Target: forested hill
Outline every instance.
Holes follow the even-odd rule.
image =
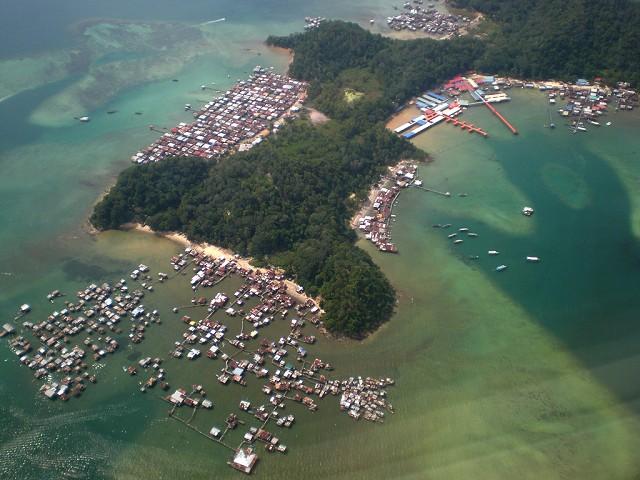
[[[291,73],[297,77],[311,80],[310,102],[332,118],[328,123],[314,127],[302,118],[281,130],[277,135],[248,152],[229,156],[209,165],[200,160],[178,158],[147,165],[132,167],[121,174],[117,183],[95,209],[91,221],[98,229],[117,228],[125,222],[142,221],[157,230],[183,231],[192,241],[207,241],[254,257],[256,261],[281,266],[312,294],[321,295],[325,326],[334,332],[354,337],[361,337],[389,319],[396,300],[391,285],[366,253],[354,245],[356,236],[347,223],[370,187],[387,167],[404,158],[422,159],[425,154],[387,130],[383,123],[397,106],[413,95],[471,67],[475,57],[482,53],[480,41],[466,39],[450,42],[438,42],[433,40],[397,41],[372,34],[355,25],[342,22],[327,22],[317,30],[276,40],[296,51]],[[346,87],[362,93],[357,101],[349,102],[345,94]]]
[[[311,95],[317,107],[334,117],[353,118],[363,113],[375,120],[383,120],[397,107],[412,97],[458,73],[471,69],[476,59],[484,54],[484,44],[475,38],[461,38],[450,41],[439,41],[427,39],[403,41],[372,34],[354,24],[335,21],[323,23],[320,28],[284,37],[268,37],[267,44],[293,49],[296,54],[288,72],[296,78],[311,81]],[[352,106],[344,105],[341,93],[346,86],[368,94],[364,101]]]
[[[286,37],[270,37],[268,43],[294,49],[295,55],[290,72],[293,76],[310,81],[310,103],[333,118],[325,125],[313,126],[300,119],[251,151],[223,158],[209,165],[200,160],[179,158],[131,168],[123,172],[107,196],[96,206],[91,221],[99,229],[115,228],[129,221],[145,222],[158,230],[178,230],[194,241],[208,241],[255,257],[257,261],[282,266],[312,293],[322,295],[326,326],[335,332],[360,338],[392,315],[395,294],[388,281],[366,253],[354,246],[355,235],[346,225],[358,202],[386,167],[403,158],[423,156],[410,144],[385,130],[383,121],[408,98],[454,75],[473,68],[526,77],[590,77],[603,74],[609,80],[639,81],[638,38],[638,6],[627,1],[599,0],[457,0],[458,5],[477,8],[491,18],[495,26],[486,37],[443,41],[427,40],[398,41],[372,34],[351,23],[327,22],[311,31]],[[359,92],[358,101],[347,100],[346,89]]]
[[[629,81],[636,85],[640,84],[640,2],[623,0],[455,0],[456,6],[472,8],[483,13],[497,24],[497,30],[488,36],[486,54],[477,60],[477,67],[487,72],[506,73],[527,78],[590,78],[601,76],[610,82],[621,80]]]
[[[118,228],[123,223],[134,221],[146,223],[157,231],[182,231],[193,241],[207,241],[253,257],[259,262],[280,265],[313,295],[320,294],[326,314],[324,320],[326,326],[334,332],[354,337],[362,337],[391,316],[395,301],[392,287],[368,255],[354,245],[355,235],[347,223],[356,206],[387,166],[405,158],[421,159],[424,155],[409,143],[391,134],[381,125],[366,124],[350,129],[335,121],[316,127],[300,120],[282,130],[276,137],[245,153],[239,153],[212,165],[200,159],[174,158],[157,163],[130,167],[119,176],[117,183],[95,209],[90,221],[100,229]]]

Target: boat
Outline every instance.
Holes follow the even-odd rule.
[[[457,233],[453,233],[449,235],[448,234],[448,238],[453,238],[457,236]]]
[[[584,126],[580,126],[580,125],[576,127],[576,130],[579,131],[583,132],[587,132],[587,130]]]
[[[502,264],[504,265],[501,265],[497,266],[495,270],[498,272],[501,272],[507,269],[508,267],[509,266]]]
[[[490,255],[494,256],[499,254],[500,252],[493,250],[489,250],[488,253],[488,255]]]
[[[461,227],[463,228],[459,228],[459,232],[468,232],[469,230],[469,228],[465,227]]]
[[[110,110],[106,112],[106,113],[110,115],[113,114],[117,113],[117,110]]]
[[[78,120],[81,122],[86,123],[90,121],[90,117],[86,116],[83,116],[78,118]]]
[[[480,257],[477,255],[470,255],[468,258],[471,260],[478,260]]]
[[[532,207],[524,206],[522,210],[522,214],[526,216],[532,216],[534,212],[534,210]]]
[[[527,256],[526,259],[527,262],[536,263],[540,261],[540,258],[536,256]]]
[[[462,239],[458,239],[453,242],[455,244],[459,244],[463,242],[463,240]]]
[[[588,120],[589,123],[596,126],[600,126],[601,124],[598,122],[594,120]]]
[[[609,122],[606,122],[606,126],[611,126],[612,122],[611,121],[607,121]]]
[[[473,237],[478,237],[478,234],[473,232],[468,232],[467,235],[469,237],[475,238]]]

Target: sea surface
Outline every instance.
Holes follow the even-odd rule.
[[[521,132],[515,137],[482,106],[463,115],[489,132],[487,140],[443,124],[416,138],[415,143],[432,154],[434,162],[418,170],[425,186],[453,193],[450,199],[412,188],[401,194],[392,229],[399,255],[383,255],[361,240],[399,293],[395,317],[364,342],[322,340],[308,351],[336,365],[334,376],[368,375],[393,377],[397,382],[388,392],[397,412],[380,425],[354,421],[340,412],[334,398],[325,399],[315,414],[287,405],[298,420],[291,430],[277,432],[290,449],[286,456],[261,453],[256,478],[362,479],[633,478],[640,472],[640,385],[640,294],[640,165],[640,117],[634,112],[609,114],[613,126],[590,127],[588,133],[571,135],[558,116],[556,130],[547,130],[549,107],[543,93],[512,89],[513,102],[497,107]],[[112,184],[133,153],[156,138],[149,125],[170,126],[190,119],[182,105],[203,103],[259,64],[285,71],[288,58],[261,45],[266,36],[302,30],[304,16],[318,15],[361,22],[375,18],[374,31],[393,10],[389,1],[293,1],[116,0],[109,2],[27,0],[1,3],[0,90],[0,108],[0,310],[3,322],[12,319],[20,303],[32,304],[31,321],[48,314],[53,307],[44,298],[56,288],[71,295],[92,281],[116,281],[142,261],[155,272],[168,270],[168,258],[181,247],[154,235],[126,232],[88,235],[86,220],[96,199]],[[122,368],[144,355],[165,357],[184,325],[169,311],[192,297],[189,287],[177,279],[159,287],[144,301],[161,311],[162,325],[151,327],[144,343],[111,356],[80,400],[50,402],[37,392],[39,384],[0,340],[0,479],[37,479],[240,478],[226,463],[230,453],[168,418],[157,392],[139,393],[136,379],[123,374]],[[220,424],[241,398],[260,399],[258,381],[245,388],[218,385],[215,368],[206,358],[165,362],[173,386],[203,383],[216,407],[198,413],[195,422],[203,431]],[[446,234],[465,226],[480,235],[453,246]],[[519,213],[524,205],[534,206],[536,214],[528,219]],[[219,288],[230,294],[238,280],[226,280]],[[541,257],[540,264],[526,264],[527,254]],[[264,332],[271,336],[285,331],[282,324]],[[72,117],[87,114],[93,119],[84,125]],[[432,224],[453,224],[450,230],[432,228]],[[510,266],[502,273],[494,272],[498,263]],[[238,443],[242,433],[235,432],[230,443]],[[486,256],[489,249],[502,252],[496,257]],[[199,25],[223,17],[226,22]]]

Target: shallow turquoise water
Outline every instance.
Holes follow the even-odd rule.
[[[419,171],[427,185],[455,193],[451,200],[412,190],[402,194],[393,235],[401,250],[398,256],[382,256],[363,243],[398,289],[399,309],[392,321],[363,343],[325,341],[309,350],[337,365],[336,376],[359,374],[396,377],[398,385],[390,391],[397,413],[382,426],[351,422],[328,400],[314,416],[292,409],[300,421],[281,436],[291,452],[278,459],[261,454],[260,478],[393,478],[625,478],[639,468],[635,453],[640,443],[637,415],[638,388],[632,380],[639,371],[636,285],[639,267],[638,115],[611,114],[615,126],[572,137],[560,126],[553,132],[542,128],[547,114],[543,95],[514,91],[514,102],[498,107],[522,132],[515,138],[485,110],[466,111],[465,117],[489,130],[490,138],[481,139],[442,125],[418,138],[417,144],[434,154],[435,162]],[[3,44],[0,56],[18,55],[75,45],[68,25],[93,16],[196,23],[225,16],[229,21],[216,25],[223,47],[189,63],[175,76],[130,87],[90,113],[92,121],[87,125],[73,122],[56,127],[33,123],[32,113],[78,78],[74,76],[0,102],[0,168],[0,311],[8,318],[22,302],[32,303],[34,318],[47,313],[46,293],[56,287],[70,294],[91,281],[118,279],[140,261],[162,271],[178,246],[152,236],[115,231],[92,238],[83,228],[93,202],[127,164],[130,155],[155,137],[148,124],[169,126],[189,118],[181,106],[207,100],[199,85],[212,81],[224,88],[259,63],[285,70],[287,59],[259,46],[264,36],[300,29],[305,15],[319,15],[363,21],[384,13],[383,2],[349,2],[184,2],[178,10],[174,2],[70,2],[47,18],[47,29],[29,26],[28,13],[48,2],[20,2],[20,20],[11,24],[16,39],[30,31],[28,42]],[[165,417],[165,404],[137,391],[136,383],[121,373],[127,356],[142,352],[164,356],[180,327],[168,308],[191,297],[184,284],[172,281],[148,299],[163,312],[163,322],[139,348],[117,354],[99,374],[99,383],[77,402],[45,402],[27,370],[20,368],[3,341],[0,347],[0,474],[1,478],[112,478],[237,477],[226,465],[227,453]],[[242,391],[218,388],[213,375],[218,372],[202,359],[194,363],[168,361],[172,385],[203,383],[216,403],[215,411],[198,413],[197,424],[204,429],[220,423],[241,396],[258,397],[257,384]],[[472,227],[480,236],[454,248],[433,222]],[[521,207],[530,204],[537,209],[532,219],[520,215]],[[481,253],[494,248],[502,252],[497,263]],[[524,255],[541,256],[540,265],[526,265]],[[496,263],[510,264],[508,271],[497,275]],[[464,258],[474,253],[483,257],[476,263]],[[220,287],[229,293],[235,285],[226,282]]]

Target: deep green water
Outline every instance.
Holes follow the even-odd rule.
[[[328,398],[314,415],[290,407],[298,419],[294,428],[279,435],[291,450],[285,457],[261,455],[258,478],[562,478],[634,478],[640,469],[636,453],[640,444],[639,360],[638,287],[640,277],[639,117],[635,114],[610,114],[613,126],[571,136],[564,128],[544,129],[548,107],[541,93],[513,91],[514,101],[498,107],[522,132],[515,138],[484,109],[467,111],[465,117],[489,130],[490,138],[481,139],[444,124],[418,138],[416,143],[434,155],[436,162],[419,170],[426,185],[455,193],[448,199],[417,190],[402,193],[393,232],[401,254],[383,257],[363,242],[398,290],[398,313],[380,331],[362,343],[324,341],[308,350],[338,366],[334,374],[393,376],[398,384],[389,391],[397,413],[382,425],[353,422]],[[166,240],[143,234],[111,232],[92,238],[83,227],[93,202],[127,164],[130,155],[155,137],[148,124],[169,125],[188,119],[181,105],[207,100],[198,85],[208,81],[227,86],[257,63],[285,70],[287,59],[259,45],[268,34],[300,30],[304,16],[319,15],[364,21],[388,15],[383,2],[208,2],[192,0],[180,3],[162,1],[66,2],[64,8],[41,1],[13,3],[11,19],[3,14],[0,25],[13,41],[3,43],[0,57],[40,55],[76,45],[70,25],[93,17],[197,23],[225,16],[228,22],[215,25],[220,48],[186,64],[178,73],[126,89],[92,112],[90,124],[41,121],[60,114],[42,103],[82,78],[82,71],[0,102],[0,312],[9,319],[22,302],[33,304],[32,319],[50,311],[44,295],[55,287],[70,294],[91,281],[118,279],[140,261],[167,271],[167,258],[180,248]],[[152,328],[145,343],[111,357],[99,374],[99,382],[77,401],[48,402],[36,392],[39,385],[0,342],[0,479],[105,478],[222,478],[239,476],[225,465],[228,453],[166,417],[166,405],[149,393],[143,396],[120,368],[141,353],[164,356],[182,328],[168,308],[191,297],[189,288],[179,281],[159,287],[147,300],[163,313],[163,326]],[[212,412],[199,412],[195,422],[203,429],[219,424],[241,397],[260,399],[256,381],[245,390],[217,385],[216,370],[206,358],[194,362],[169,360],[166,366],[173,386],[203,383],[216,405]],[[434,222],[469,227],[480,235],[454,247]],[[137,61],[136,52],[115,50],[101,59]],[[519,213],[523,205],[534,205],[536,214],[528,219]],[[541,256],[541,264],[524,264],[525,255]],[[485,256],[489,248],[503,252],[497,259]],[[498,275],[493,269],[502,262],[510,269]],[[52,11],[30,22],[36,9]],[[235,288],[232,280],[220,286],[227,294]],[[285,327],[277,324],[268,334],[273,337]],[[477,254],[482,258],[474,263],[465,257]]]

